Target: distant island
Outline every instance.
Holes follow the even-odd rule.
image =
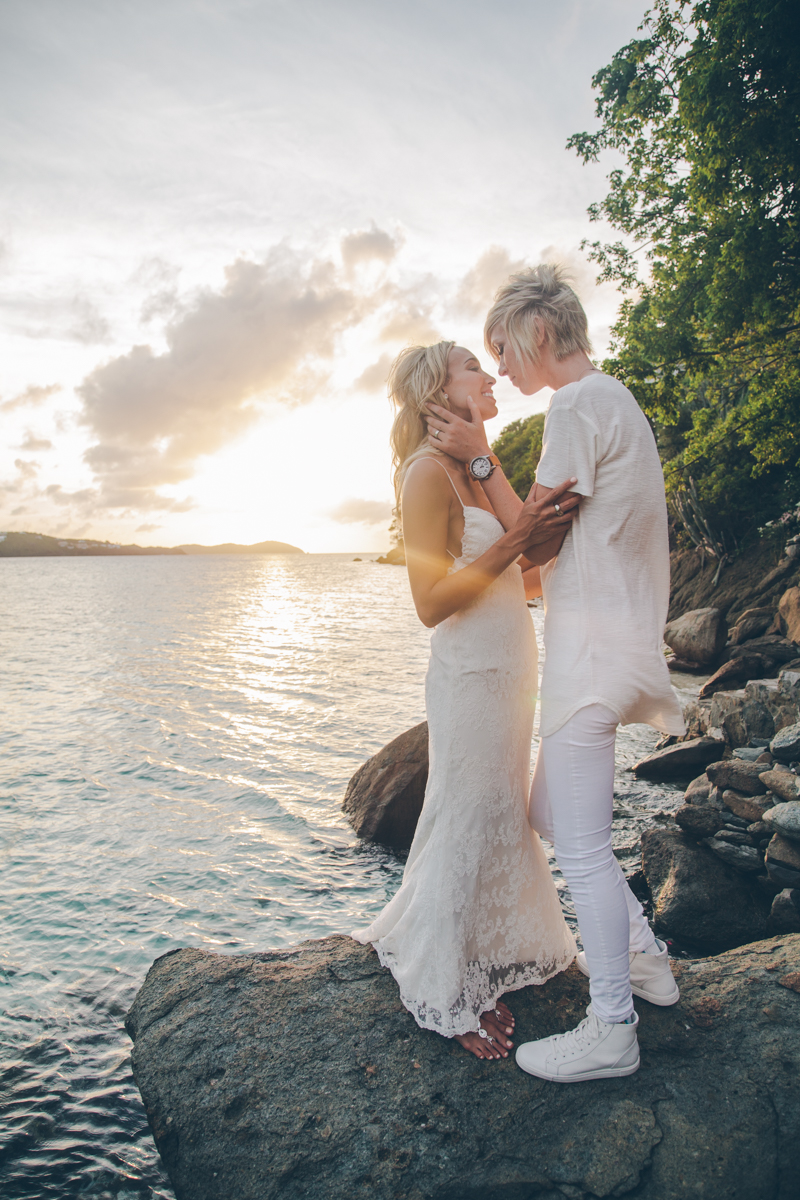
[[[233,554],[305,554],[300,548],[279,541],[266,541],[248,545],[229,543],[212,546],[189,544],[170,548],[153,546],[143,547],[133,544],[127,545],[82,538],[58,538],[31,532],[0,532],[0,557],[105,556]]]
[[[186,544],[176,548],[176,551],[189,555],[212,554],[305,554],[303,550],[290,544],[277,541],[265,541],[249,545],[244,545],[229,543],[212,546]]]

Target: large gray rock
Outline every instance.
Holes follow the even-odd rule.
[[[683,996],[675,1008],[657,1008],[637,1000],[642,1067],[633,1077],[565,1087],[531,1078],[509,1061],[481,1063],[452,1042],[420,1030],[398,1000],[396,985],[371,950],[337,936],[289,950],[225,957],[189,948],[162,957],[153,965],[125,1023],[134,1041],[132,1064],[156,1142],[179,1200],[534,1200],[585,1200],[630,1194],[640,1200],[794,1200],[800,1165],[800,1101],[796,1084],[800,1067],[800,996],[791,987],[800,970],[800,936],[787,934],[709,960],[673,964]],[[520,1041],[568,1029],[584,1016],[588,983],[574,967],[542,987],[524,989],[510,997]]]
[[[761,777],[768,789],[783,801],[791,802],[800,800],[800,790],[797,776],[785,770],[770,770]]]
[[[401,853],[410,847],[424,800],[428,771],[428,722],[423,722],[397,737],[360,767],[348,784],[342,807],[359,837],[367,841],[382,843]]]
[[[766,795],[760,796],[744,795],[731,789],[726,789],[723,794],[722,798],[724,806],[737,816],[751,823],[762,820],[763,813],[772,807],[773,803],[772,798]]]
[[[707,769],[708,778],[714,785],[723,789],[732,789],[747,795],[764,795],[768,790],[761,777],[769,770],[769,764],[752,763],[736,758],[731,758],[726,760],[713,763]]]
[[[770,744],[770,751],[776,759],[782,762],[789,763],[800,759],[800,722],[783,728],[775,735]]]
[[[653,923],[658,932],[700,952],[714,953],[763,938],[767,926],[768,905],[765,897],[755,882],[719,859],[707,847],[697,844],[683,833],[673,829],[649,829],[642,834],[642,867],[653,901]]]
[[[721,739],[706,736],[677,743],[653,753],[635,764],[633,770],[637,777],[656,780],[666,780],[685,777],[722,758],[725,750],[725,743]]]
[[[686,803],[675,812],[675,821],[686,833],[698,840],[712,837],[724,827],[725,819],[720,810],[706,804]]]
[[[713,837],[708,839],[706,843],[713,853],[723,861],[737,870],[747,873],[762,872],[765,866],[764,855],[752,846],[733,844],[727,841]]]
[[[691,611],[668,623],[664,632],[664,640],[680,660],[684,659],[694,663],[707,665],[716,662],[725,646],[727,631],[725,619],[720,609],[714,608],[704,608]]]
[[[795,800],[779,804],[765,811],[761,819],[775,831],[792,841],[800,842],[800,802]]]

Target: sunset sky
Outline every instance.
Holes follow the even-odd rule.
[[[385,549],[392,497],[387,437],[392,415],[384,390],[387,364],[406,343],[447,336],[483,354],[482,320],[496,286],[519,264],[546,259],[569,263],[588,312],[596,351],[602,355],[619,298],[610,286],[597,287],[579,242],[604,231],[586,218],[587,205],[603,196],[611,161],[587,168],[563,146],[570,133],[595,127],[591,75],[635,34],[647,6],[638,0],[224,0],[3,0],[0,10],[0,415],[0,527],[162,545],[281,539],[313,552]],[[503,382],[492,436],[514,418],[545,407],[547,396],[525,399]]]

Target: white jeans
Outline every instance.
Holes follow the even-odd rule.
[[[612,849],[611,834],[613,807],[614,755],[617,717],[602,705],[594,704],[581,709],[554,734],[541,739],[533,777],[529,813],[530,824],[544,838],[551,842],[574,903],[590,973],[590,993],[593,1011],[605,1022],[622,1022],[633,1013],[628,951],[642,951],[653,945],[653,935],[639,903],[631,891]]]

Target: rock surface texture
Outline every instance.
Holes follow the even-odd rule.
[[[681,741],[657,751],[635,764],[633,770],[638,777],[656,780],[667,780],[689,776],[697,770],[722,759],[726,746],[722,739],[704,736],[686,741]]]
[[[705,665],[716,662],[725,645],[727,634],[727,625],[723,614],[719,608],[703,608],[693,610],[668,623],[664,633],[664,640],[678,658]]]
[[[406,851],[411,845],[424,798],[428,772],[428,723],[423,722],[397,737],[361,766],[349,782],[342,806],[358,836],[368,841],[384,844],[396,851]]]
[[[221,956],[190,948],[173,952],[154,963],[125,1023],[134,1042],[133,1067],[156,1142],[179,1200],[562,1200],[628,1196],[641,1200],[795,1200],[800,1172],[800,993],[800,935],[785,934],[712,959],[674,964],[683,996],[675,1008],[656,1008],[637,1000],[642,1067],[630,1078],[566,1086],[540,1081],[521,1072],[512,1061],[484,1064],[433,1033],[421,1031],[399,1003],[395,984],[369,949],[337,936],[286,950],[243,956]],[[582,1018],[588,998],[588,983],[574,966],[547,984],[511,995],[519,1040],[565,1031]]]
[[[723,850],[722,856],[713,853],[714,845],[700,845],[680,829],[647,829],[642,835],[642,868],[653,902],[653,925],[656,932],[702,953],[715,953],[762,938],[767,931],[769,900],[751,876],[756,869],[764,870],[764,857],[737,866],[726,859],[729,853]],[[700,831],[690,830],[696,838]],[[757,853],[750,847],[751,857]]]

